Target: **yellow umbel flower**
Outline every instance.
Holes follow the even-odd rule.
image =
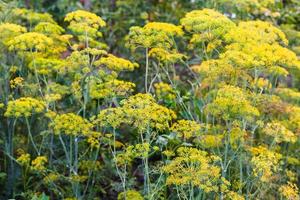
[[[274,26],[269,22],[261,21],[257,20],[259,21],[254,21],[240,22],[236,28],[234,28],[227,33],[225,37],[226,41],[232,43],[232,42],[237,43],[245,44],[246,43],[269,43],[267,44],[281,43],[285,45],[288,45],[288,41],[284,33],[278,28]]]
[[[296,184],[289,182],[287,184],[283,185],[279,188],[279,191],[282,196],[288,200],[293,200],[300,199],[299,192],[299,190]]]
[[[23,154],[19,156],[16,160],[20,165],[24,166],[28,166],[30,163],[31,157],[30,159],[30,154],[26,153],[23,153]]]
[[[225,32],[226,32],[235,26],[233,22],[225,16],[222,14],[218,12],[211,9],[205,9],[201,10],[194,10],[186,14],[185,17],[180,20],[181,24],[183,25],[184,29],[190,32],[197,33],[203,33],[207,31],[211,32],[214,36],[220,35],[221,36]]]
[[[299,103],[300,101],[300,92],[296,90],[298,89],[288,88],[277,88],[276,87],[275,92],[279,97],[285,101],[290,102]]]
[[[87,11],[82,10],[78,10],[67,14],[64,20],[70,23],[68,27],[74,34],[78,36],[79,41],[88,43],[89,45],[87,46],[102,46],[104,45],[96,40],[98,37],[102,37],[102,33],[98,31],[99,29],[100,28],[105,26],[106,24],[101,17],[100,17],[93,13],[91,13]]]
[[[168,184],[166,185],[187,186],[198,187],[206,193],[218,190],[217,182],[220,176],[220,168],[214,165],[213,166],[214,158],[208,156],[207,152],[199,150],[195,148],[184,147],[180,147],[177,151],[178,156],[174,158],[171,162],[162,168],[163,171],[168,174],[166,183]]]
[[[36,32],[44,34],[48,36],[56,34],[54,35],[60,35],[66,31],[60,26],[59,25],[47,22],[42,22],[38,23],[34,28],[33,31]]]
[[[99,82],[99,84],[96,80],[92,79],[90,82],[89,92],[92,99],[100,99],[113,97],[120,96],[125,96],[133,91],[135,87],[135,84],[130,82],[127,82],[115,79],[110,80],[106,82]]]
[[[45,103],[39,100],[29,97],[24,97],[11,101],[9,101],[8,104],[7,109],[4,115],[7,117],[28,117],[35,113],[40,113],[44,111],[45,109]]]
[[[177,26],[173,24],[160,22],[149,22],[151,23],[147,23],[144,27],[146,29],[152,29],[157,31],[161,31],[166,33],[171,36],[183,36],[184,33],[181,27]]]
[[[200,135],[200,130],[201,132],[202,125],[194,121],[190,120],[178,120],[177,122],[173,124],[170,130],[178,135],[178,136],[183,138],[184,139],[188,139],[192,137],[196,137]]]
[[[295,143],[297,139],[296,135],[291,131],[288,129],[282,124],[278,121],[273,121],[271,122],[266,124],[266,125],[263,130],[263,131],[265,134],[270,136],[274,138],[274,140],[276,143],[287,142]]]
[[[231,50],[239,51],[253,58],[251,59],[259,64],[261,70],[269,74],[273,74],[277,76],[284,76],[288,75],[287,69],[293,69],[300,70],[300,63],[295,53],[288,49],[283,47],[278,44],[268,44],[266,43],[260,44],[258,42],[254,43],[248,43],[242,44],[236,43],[226,46],[226,49]]]
[[[256,116],[259,116],[259,112],[256,108],[252,106],[250,102],[247,98],[247,94],[240,88],[228,85],[226,85],[219,89],[217,92],[216,98],[215,98],[212,103],[207,104],[205,111],[214,116],[219,116],[223,118],[224,120],[235,119],[240,118],[251,119]]]
[[[154,84],[155,91],[156,97],[160,100],[164,100],[171,101],[175,99],[176,99],[176,94],[174,90],[171,85],[170,85],[166,83],[161,82],[159,83]]]
[[[1,23],[0,26],[0,33],[1,31],[0,38],[0,42],[4,44],[4,45],[8,45],[8,41],[19,35],[23,34],[23,33],[27,32],[26,28],[16,24],[6,23]]]
[[[282,157],[282,155],[273,151],[269,150],[266,147],[260,146],[256,147],[253,147],[249,149],[252,155],[251,163],[253,166],[253,170],[254,176],[259,177],[262,182],[270,182],[272,177],[275,172],[278,172],[279,168],[279,162]]]
[[[193,34],[192,39],[191,37],[190,43],[192,47],[200,43],[207,42],[211,42],[217,40],[219,41],[228,31],[235,27],[235,24],[229,19],[225,16],[218,12],[211,9],[204,9],[202,10],[194,10],[186,14],[185,17],[180,20],[180,22],[184,29],[185,30]],[[212,51],[211,46],[209,51]]]
[[[51,173],[48,174],[48,175],[43,178],[43,180],[46,184],[50,184],[56,181],[58,181],[61,176],[61,175],[55,172]]]
[[[126,192],[122,192],[119,194],[118,195],[118,200],[130,199],[131,200],[144,200],[144,199],[141,194],[137,191],[133,190],[127,190]]]
[[[45,165],[48,161],[47,157],[45,156],[40,156],[36,157],[33,161],[32,159],[31,165],[31,169],[33,170],[40,171],[44,171],[46,169]]]
[[[64,20],[68,22],[70,22],[71,26],[74,23],[78,23],[87,25],[97,29],[101,27],[104,27],[106,24],[101,17],[100,17],[93,13],[86,11],[82,10],[78,10],[67,14]]]
[[[30,62],[29,66],[28,64],[29,69],[33,71],[39,73],[37,74],[48,75],[53,72],[58,71],[67,64],[62,60],[58,59],[38,58]]]
[[[214,148],[222,146],[222,143],[224,136],[223,134],[214,135],[210,134],[204,134],[202,135],[196,139],[194,141],[202,147],[207,148]]]
[[[165,130],[169,128],[169,124],[172,120],[176,118],[176,114],[171,110],[167,108],[157,104],[154,99],[150,94],[137,94],[126,99],[121,102],[121,107],[116,108],[112,108],[101,111],[98,117],[101,124],[105,125],[109,125],[116,128],[122,123],[130,125],[138,129],[142,133],[149,128],[155,129],[161,131]]]
[[[186,56],[180,53],[179,53],[175,50],[168,51],[162,48],[152,48],[149,52],[149,57],[151,57],[155,58],[159,61],[165,63],[175,63],[182,60],[182,59],[186,57]]]
[[[174,44],[174,43],[171,37],[165,32],[160,30],[152,29],[148,29],[144,27],[133,26],[132,28],[131,26],[129,33],[126,38],[127,43],[126,46],[130,48],[133,51],[138,48],[140,48],[140,47],[149,49],[150,48],[155,48],[155,47],[159,48],[170,49]]]
[[[122,71],[133,71],[136,67],[137,69],[138,65],[137,63],[133,63],[126,59],[117,57],[111,54],[108,54],[107,57],[102,57],[97,61],[95,63],[96,66],[101,65],[99,66],[103,65],[107,67],[108,69],[119,72]]]
[[[44,51],[50,48],[53,43],[53,40],[43,34],[34,32],[28,32],[30,33],[25,33],[18,36],[17,36],[8,42],[9,50],[24,51],[33,51],[31,52],[40,51]]]
[[[23,83],[24,79],[21,77],[18,77],[14,78],[14,79],[10,81],[10,84],[11,88],[23,87]]]
[[[55,134],[61,134],[72,135],[76,136],[81,134],[82,135],[89,135],[93,126],[89,121],[83,118],[82,117],[72,113],[66,113],[68,114],[64,114],[56,115],[52,123],[50,123],[50,127],[52,127]]]
[[[118,154],[117,155],[115,159],[116,164],[120,166],[130,165],[134,158],[141,158],[143,159],[148,157],[149,156],[150,148],[150,144],[148,143],[140,143],[142,144],[131,145],[125,148],[127,149],[123,150],[125,151]]]

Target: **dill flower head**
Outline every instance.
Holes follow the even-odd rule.
[[[171,85],[170,85],[166,83],[161,82],[159,83],[155,83],[154,86],[155,90],[155,94],[157,98],[157,99],[162,100],[171,101],[176,99],[176,94],[174,90]]]
[[[271,122],[266,124],[266,125],[263,130],[263,131],[265,134],[270,136],[274,138],[274,140],[276,143],[287,142],[295,143],[297,139],[293,132],[286,128],[283,124],[278,121],[273,121]]]
[[[37,58],[30,62],[28,66],[30,70],[35,71],[39,74],[46,75],[47,75],[53,72],[58,71],[65,65],[65,62],[63,60],[50,58]]]
[[[160,31],[164,32],[169,35],[172,36],[183,36],[184,33],[181,27],[177,26],[173,24],[160,22],[149,22],[143,27],[146,29],[152,29],[156,31]]]
[[[137,94],[126,99],[121,102],[126,116],[129,117],[129,122],[131,123],[142,132],[146,130],[148,126],[149,127],[156,129],[161,131],[169,128],[169,122],[176,118],[176,114],[171,110],[163,106],[157,104],[152,96],[148,94]]]
[[[114,79],[108,81],[102,82],[92,79],[89,84],[89,93],[92,99],[101,99],[119,96],[125,96],[128,94],[129,94],[134,91],[135,85],[134,83],[124,81],[120,80]]]
[[[46,169],[45,165],[48,161],[47,157],[45,156],[39,156],[37,157],[33,160],[31,162],[31,169],[37,171],[44,171]]]
[[[270,44],[279,43],[286,45],[288,45],[288,41],[284,33],[278,28],[274,26],[269,22],[267,22],[258,20],[256,21],[252,21],[240,22],[237,27],[234,28],[229,31],[225,36],[226,41],[230,43],[234,42],[243,44],[246,43],[252,43],[250,42],[259,43],[266,43]]]
[[[200,130],[201,132],[202,125],[194,121],[190,120],[178,120],[177,122],[173,124],[170,130],[178,135],[178,136],[183,138],[184,139],[188,139],[192,137],[196,137],[200,135]]]
[[[101,27],[104,27],[106,24],[101,17],[100,17],[93,13],[86,11],[82,10],[78,10],[67,14],[64,20],[68,22],[70,22],[70,24],[78,23],[87,25],[97,29]]]
[[[300,70],[300,63],[298,59],[296,54],[292,51],[277,44],[273,44],[261,43],[263,44],[255,43],[246,43],[242,45],[238,43],[234,43],[225,47],[227,50],[231,50],[240,51],[249,56],[251,56],[256,63],[259,63],[259,69],[266,73],[275,75],[276,76],[286,76],[289,74],[288,69],[294,69],[298,71]]]
[[[130,48],[133,51],[137,49],[138,48],[155,48],[155,47],[159,48],[170,49],[174,44],[174,43],[171,37],[165,32],[159,29],[154,29],[142,27],[134,26],[132,28],[131,26],[129,33],[126,38],[127,44],[126,42],[126,46]]]
[[[5,44],[3,45],[7,45],[8,41],[19,35],[23,34],[23,33],[27,32],[26,28],[22,26],[16,24],[8,23],[1,23],[0,26],[0,33],[1,31],[0,39],[1,43]]]
[[[167,108],[157,104],[154,99],[150,94],[139,94],[132,96],[125,100],[121,101],[121,107],[115,108],[111,108],[104,110],[99,113],[98,118],[101,123],[105,125],[109,125],[116,128],[122,123],[130,125],[135,128],[136,128],[142,133],[149,128],[156,129],[160,131],[165,130],[169,127],[169,122],[176,118],[176,114],[171,110]]]
[[[92,46],[99,46],[103,45],[94,39],[97,39],[95,38],[102,37],[102,33],[98,31],[99,29],[100,28],[106,26],[106,24],[101,17],[100,17],[93,13],[91,13],[87,11],[82,10],[78,10],[67,14],[64,20],[64,21],[69,22],[69,26],[68,27],[74,34],[78,36],[79,41],[84,42],[82,41],[88,42]]]
[[[60,26],[59,25],[47,22],[42,22],[38,23],[34,28],[33,31],[36,32],[44,34],[48,36],[51,35],[60,35],[66,31]]]
[[[117,72],[124,71],[133,71],[136,67],[137,69],[138,65],[137,63],[133,63],[126,59],[117,57],[111,54],[109,54],[106,56],[101,57],[98,61],[95,62],[95,65],[98,66],[104,65],[105,66],[109,69]]]
[[[185,30],[193,34],[192,38],[190,41],[191,44],[195,44],[207,41],[209,41],[220,40],[217,38],[222,38],[228,31],[235,27],[235,24],[229,19],[225,16],[218,12],[211,9],[204,9],[202,10],[194,10],[186,14],[185,17],[180,20],[180,22],[184,29]]]
[[[175,50],[168,50],[161,48],[152,48],[149,52],[149,57],[151,57],[155,58],[159,61],[165,63],[175,63],[182,60],[182,59],[186,57],[186,56],[180,53],[179,53]]]
[[[293,200],[300,199],[299,192],[299,190],[296,184],[289,182],[287,184],[280,186],[279,191],[282,196],[288,200]]]
[[[39,100],[29,97],[24,97],[11,101],[8,102],[7,109],[4,115],[7,117],[28,117],[35,113],[40,113],[44,111],[45,109],[45,103]]]
[[[93,126],[89,121],[83,118],[82,117],[72,113],[66,113],[68,114],[64,114],[56,115],[51,124],[50,122],[50,127],[52,127],[55,134],[59,134],[74,135],[74,136],[81,135],[89,135]]]
[[[115,159],[116,164],[120,166],[129,165],[130,165],[134,158],[146,158],[149,156],[150,148],[150,144],[148,143],[141,143],[139,144],[127,146],[125,150],[123,152],[119,153]]]
[[[133,200],[144,200],[144,199],[140,193],[138,191],[134,190],[128,190],[124,192],[122,192],[119,194],[118,195],[118,200],[128,199]]]
[[[220,168],[214,165],[213,163],[216,158],[211,157],[204,151],[199,150],[195,148],[185,147],[180,147],[177,151],[177,157],[170,161],[170,163],[166,165],[161,169],[168,174],[166,181],[167,185],[186,186],[193,185],[191,186],[198,187],[206,193],[218,190],[217,182],[220,176]]]
[[[224,136],[223,134],[219,134],[215,135],[211,134],[202,134],[202,135],[194,140],[194,142],[200,145],[201,147],[206,148],[214,148],[222,146],[222,143]]]
[[[48,49],[53,44],[53,40],[43,34],[35,32],[29,32],[17,36],[8,42],[9,50],[24,51],[33,51],[31,52],[40,51],[44,51]]]
[[[275,91],[276,95],[277,95],[282,99],[285,101],[290,102],[296,103],[300,102],[300,92],[296,90],[298,89],[288,88],[276,88]]]
[[[252,106],[250,102],[247,98],[247,94],[240,88],[228,85],[226,85],[219,89],[214,100],[206,106],[206,111],[214,116],[219,116],[226,120],[232,119],[241,118],[251,119],[252,117],[259,116],[259,112],[256,108]]]
[[[215,34],[219,33],[223,33],[223,32],[228,30],[233,27],[234,27],[234,23],[232,21],[222,14],[218,12],[211,9],[204,9],[202,10],[194,10],[186,14],[184,18],[183,17],[180,21],[184,28],[184,29],[190,32],[202,33],[208,30]]]
[[[260,146],[256,147],[253,147],[249,149],[252,155],[251,163],[253,167],[253,170],[254,176],[259,177],[259,179],[263,182],[270,182],[273,175],[273,174],[279,170],[279,162],[282,157],[282,155],[273,151],[269,150],[266,147]]]
[[[30,154],[26,153],[24,153],[20,155],[16,160],[21,166],[28,166],[30,163],[31,158]]]
[[[170,49],[174,44],[174,36],[179,37],[183,36],[183,32],[181,28],[181,27],[172,24],[159,22],[151,22],[142,27],[134,26],[130,28],[129,34],[128,35],[126,39],[127,41],[127,46],[132,50],[134,50],[140,47],[147,48],[155,48]]]

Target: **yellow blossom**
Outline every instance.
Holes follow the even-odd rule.
[[[8,41],[19,35],[23,34],[23,33],[27,32],[26,28],[16,24],[6,23],[1,23],[0,26],[0,33],[1,31],[0,39],[1,43],[5,44],[3,45],[8,45]]]
[[[275,172],[278,172],[279,168],[279,162],[282,157],[282,155],[280,154],[267,149],[268,148],[261,146],[257,146],[259,147],[254,147],[250,148],[250,151],[253,156],[252,155],[251,163],[253,166],[253,170],[254,176],[259,177],[262,182],[270,182],[272,177]]]
[[[279,189],[279,191],[282,196],[288,200],[295,200],[300,198],[299,194],[299,190],[296,184],[289,182],[285,185],[282,185]]]
[[[183,34],[182,28],[173,24],[160,22],[149,22],[151,23],[147,23],[144,27],[146,29],[151,29],[164,32],[168,34],[168,35],[175,36],[183,36],[184,32]]]
[[[25,116],[23,117],[28,117],[35,113],[40,113],[44,111],[45,107],[45,103],[39,100],[29,97],[24,97],[11,101],[8,102],[7,111],[6,109],[5,116],[8,117],[20,117]]]
[[[118,200],[130,199],[131,200],[144,200],[144,199],[141,194],[137,191],[133,190],[127,190],[126,192],[122,192],[119,194],[118,195]]]
[[[265,134],[270,136],[274,138],[274,140],[276,143],[287,142],[295,143],[297,139],[293,132],[292,132],[283,125],[278,121],[273,121],[271,122],[266,124],[265,129],[264,127],[263,131]]]
[[[133,63],[128,60],[121,58],[119,58],[111,54],[108,54],[107,57],[106,57],[99,58],[101,59],[95,62],[96,67],[98,64],[99,66],[103,65],[109,69],[117,72],[126,70],[129,71],[133,71],[136,67],[137,69],[138,65],[137,63]]]
[[[154,84],[155,91],[156,97],[160,100],[164,100],[171,101],[176,99],[176,95],[174,90],[171,85],[170,85],[166,83],[161,82],[159,83]]]
[[[30,33],[25,33],[17,36],[8,42],[8,45],[10,50],[23,51],[30,51],[34,52],[39,51],[44,51],[48,49],[53,44],[53,40],[43,34],[34,32],[28,32]]]
[[[25,153],[23,154],[16,159],[16,160],[20,165],[24,166],[28,166],[30,163],[31,158],[30,160],[30,154],[26,153]]]
[[[45,165],[48,161],[47,157],[43,156],[40,156],[36,157],[33,161],[32,159],[31,165],[31,169],[34,170],[38,171],[42,171],[46,169]]]
[[[187,186],[191,184],[193,186],[198,187],[206,193],[213,191],[217,191],[219,189],[216,185],[218,180],[220,176],[220,168],[214,165],[212,159],[207,154],[207,152],[192,148],[185,147],[181,147],[177,149],[178,156],[174,158],[171,162],[163,167],[163,171],[168,174],[167,179],[167,185]]]
[[[72,135],[76,136],[80,134],[85,135],[89,135],[93,126],[89,121],[85,119],[80,116],[76,115],[72,113],[68,113],[66,114],[56,115],[53,121],[50,125],[53,129],[55,134],[61,134]]]
[[[178,120],[177,122],[173,124],[170,130],[178,135],[178,137],[182,137],[184,139],[188,139],[192,137],[196,137],[200,135],[200,133],[202,125],[194,121],[190,120]]]

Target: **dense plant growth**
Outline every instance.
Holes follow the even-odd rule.
[[[48,1],[0,2],[0,174],[0,199],[63,199],[67,200],[100,199],[156,200],[175,199],[190,200],[213,199],[282,199],[299,200],[300,148],[300,60],[299,2],[295,1],[250,0],[172,1],[130,1],[116,0],[98,5],[96,1],[83,1],[85,8],[76,1],[65,1],[53,3],[50,8]]]

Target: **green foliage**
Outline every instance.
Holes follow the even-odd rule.
[[[29,1],[0,1],[0,189],[0,199],[29,199],[40,200],[61,199],[70,200],[93,199],[143,200],[170,199],[198,200],[207,199],[285,199],[292,200],[299,199],[300,145],[300,90],[299,32],[298,1],[248,0],[196,0],[192,1],[182,0],[149,1],[135,0],[98,1],[94,0]]]

